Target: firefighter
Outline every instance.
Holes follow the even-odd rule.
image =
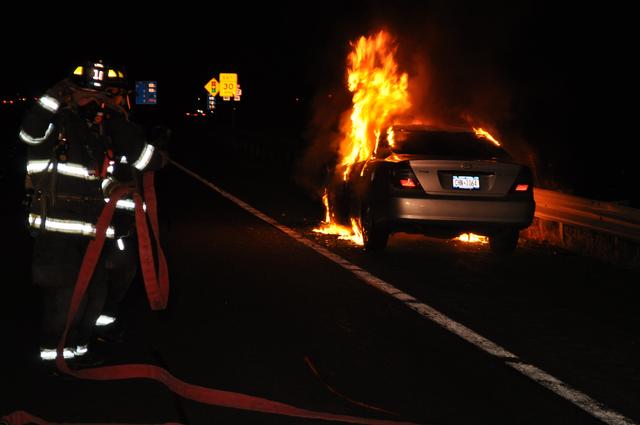
[[[163,153],[147,142],[140,127],[130,122],[123,104],[126,80],[123,71],[96,60],[77,66],[69,76],[52,87],[32,106],[23,119],[19,137],[27,146],[27,171],[25,184],[27,193],[27,223],[34,240],[32,258],[32,283],[39,288],[42,297],[42,315],[40,341],[40,360],[46,365],[53,365],[56,357],[56,348],[63,332],[76,280],[88,244],[96,235],[96,222],[105,204],[104,190],[109,191],[119,183],[112,180],[109,185],[105,184],[109,162],[113,157],[127,157],[135,169],[143,171],[161,167],[166,160]],[[101,256],[86,293],[71,326],[63,354],[72,367],[99,366],[103,361],[90,345],[92,330],[102,310],[108,292],[105,256]],[[106,236],[109,241],[118,238],[113,226],[109,226]]]

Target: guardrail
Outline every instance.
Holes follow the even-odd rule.
[[[534,194],[536,205],[535,216],[542,220],[553,221],[580,227],[634,241],[640,243],[640,210],[612,203],[591,200],[535,187]]]
[[[592,200],[543,189],[535,188],[533,193],[537,205],[533,224],[521,233],[524,238],[555,246],[605,261],[621,267],[640,271],[640,210],[612,203]]]

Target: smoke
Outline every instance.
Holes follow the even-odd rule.
[[[349,40],[356,40],[358,28],[351,28],[349,23],[333,24],[344,31],[337,31],[325,40],[324,48],[318,51],[316,61],[309,65],[316,71],[312,74],[316,88],[312,98],[309,115],[310,117],[303,135],[307,145],[302,155],[294,166],[294,181],[319,201],[338,160],[339,145],[344,135],[341,129],[345,128],[345,124],[349,119],[351,104],[351,96],[346,85],[346,60],[349,49]]]
[[[515,108],[518,90],[511,77],[509,67],[513,48],[512,39],[518,23],[525,10],[507,7],[499,10],[495,7],[433,3],[428,13],[419,17],[409,26],[396,25],[397,35],[400,46],[400,64],[410,75],[410,89],[412,105],[411,116],[404,119],[440,126],[469,127],[482,127],[494,135],[518,162],[525,163],[535,169],[537,155],[523,135]]]
[[[349,119],[351,100],[345,90],[339,89],[335,90],[327,89],[318,93],[314,99],[312,105],[313,115],[303,137],[310,142],[301,159],[296,163],[294,173],[295,182],[309,192],[317,199],[321,199],[323,189],[327,184],[338,158],[339,145],[344,136],[341,130]]]

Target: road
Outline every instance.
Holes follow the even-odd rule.
[[[165,312],[150,312],[139,282],[126,301],[131,321],[124,345],[98,348],[109,356],[109,363],[149,362],[162,365],[182,380],[200,385],[263,397],[312,410],[430,424],[598,424],[594,412],[604,412],[608,423],[640,423],[640,319],[637,313],[638,275],[583,257],[522,241],[516,253],[508,259],[494,257],[487,246],[402,234],[393,235],[386,252],[369,254],[349,242],[311,232],[324,214],[319,201],[294,184],[286,166],[278,158],[250,155],[237,162],[237,150],[222,146],[223,156],[197,151],[208,142],[183,135],[171,145],[174,161],[207,181],[208,185],[174,165],[158,173],[158,191],[163,238],[171,274],[170,306]],[[35,291],[29,285],[28,253],[31,241],[19,225],[7,226],[14,247],[4,268],[2,298],[10,301],[0,314],[3,335],[2,374],[5,387],[0,404],[0,414],[22,409],[50,421],[95,422],[266,424],[325,423],[211,406],[179,398],[158,383],[138,380],[110,382],[68,381],[43,377],[33,368],[30,356],[37,348],[38,305]],[[555,392],[517,370],[521,365],[535,367],[559,381]],[[233,202],[237,197],[280,224],[278,228]],[[372,276],[405,295],[393,297],[371,284]],[[415,310],[416,304],[440,312],[444,325]],[[573,390],[569,397],[588,396],[594,403],[572,403],[557,387]],[[490,352],[496,345],[513,357]],[[311,243],[302,244],[283,229]],[[477,334],[487,343],[471,344]],[[466,328],[456,334],[449,329],[461,325]],[[7,219],[18,225],[19,219],[7,213]],[[231,194],[222,197],[216,187]]]

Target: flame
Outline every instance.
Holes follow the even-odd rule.
[[[475,131],[476,136],[484,138],[492,142],[497,146],[501,146],[500,142],[495,139],[490,133],[482,128],[478,127],[479,128],[473,127],[474,133]]]
[[[395,134],[392,126],[389,126],[388,130],[387,131],[387,140],[390,147],[394,147],[395,145]]]
[[[364,245],[362,234],[359,224],[355,219],[351,218],[352,227],[343,226],[333,222],[332,217],[327,190],[326,187],[322,198],[325,209],[325,219],[320,227],[313,229],[313,232],[330,235],[338,235],[340,240],[350,240],[358,245]]]
[[[408,110],[411,105],[408,93],[408,73],[400,73],[395,58],[397,48],[388,32],[381,31],[374,35],[361,37],[355,42],[351,43],[352,49],[347,58],[347,86],[349,91],[353,93],[350,119],[342,130],[344,136],[339,147],[339,165],[344,167],[343,180],[347,180],[354,163],[369,159],[377,147],[377,143],[385,128],[389,127],[387,134],[394,138],[389,126],[393,123],[393,118]],[[320,233],[328,233],[332,228],[337,232],[343,232],[346,226],[338,226],[332,222],[332,215],[325,189],[323,200],[326,209],[325,220],[320,228],[313,230]],[[351,218],[351,238],[355,243],[362,244],[362,234],[358,219]],[[343,239],[343,233],[335,233]]]
[[[347,179],[351,166],[356,162],[363,161],[369,158],[374,150],[377,139],[376,134],[380,134],[395,116],[407,110],[410,106],[408,94],[408,74],[400,73],[395,58],[397,47],[393,44],[391,36],[386,31],[380,31],[376,35],[367,37],[362,36],[358,41],[352,44],[353,49],[347,58],[348,66],[348,73],[347,84],[349,91],[353,93],[352,101],[353,107],[350,116],[349,128],[343,130],[346,136],[340,144],[341,165],[346,166],[343,178]]]
[[[489,242],[488,237],[480,235],[477,235],[473,233],[464,233],[454,239],[456,239],[463,242],[470,243],[477,243],[486,244]]]
[[[329,201],[328,196],[327,189],[325,188],[322,200],[325,207],[325,218],[324,222],[326,223],[330,223],[331,221],[331,217],[329,205]]]

